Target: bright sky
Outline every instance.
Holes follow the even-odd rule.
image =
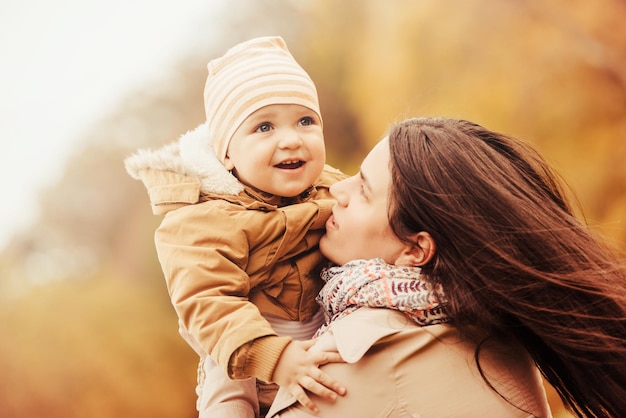
[[[36,195],[46,185],[54,182],[83,129],[107,112],[130,89],[160,76],[159,70],[168,69],[182,55],[206,41],[198,38],[201,23],[205,24],[225,1],[218,0],[0,0],[0,135],[2,146],[0,154],[0,184],[2,188],[0,208],[0,249],[8,244],[12,235],[36,217]]]

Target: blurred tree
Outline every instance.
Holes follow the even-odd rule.
[[[176,320],[170,309],[162,309],[168,302],[164,288],[152,289],[126,282],[97,278],[85,281],[67,281],[49,284],[31,291],[30,297],[19,300],[4,301],[0,313],[0,321],[11,330],[0,342],[0,416],[9,418],[26,417],[66,418],[71,417],[194,417],[195,402],[194,385],[196,362],[196,354],[184,344],[177,334]]]
[[[620,223],[625,212],[626,186],[626,121],[626,37],[615,16],[625,16],[625,3],[615,0],[604,1],[602,7],[592,7],[586,2],[501,2],[485,4],[482,0],[435,2],[394,1],[394,8],[389,3],[353,1],[340,2],[322,1],[309,6],[307,13],[315,30],[309,32],[313,60],[309,65],[320,88],[331,92],[334,101],[349,109],[354,132],[362,133],[368,145],[377,140],[390,122],[411,115],[439,115],[469,119],[491,128],[514,134],[532,142],[555,164],[576,192],[591,224],[623,246],[626,242],[626,227]],[[350,148],[359,154],[363,149],[358,146]],[[334,135],[326,133],[331,144]],[[336,100],[332,94],[343,96]]]

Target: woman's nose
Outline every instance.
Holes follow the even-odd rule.
[[[347,206],[349,201],[346,185],[347,187],[348,183],[352,178],[348,178],[338,182],[332,185],[329,190],[332,197],[337,200],[339,206]]]

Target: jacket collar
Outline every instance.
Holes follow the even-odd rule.
[[[170,172],[197,179],[200,184],[200,194],[207,194],[230,195],[236,196],[244,189],[244,185],[234,176],[230,173],[218,159],[212,148],[205,146],[206,138],[210,135],[207,124],[203,124],[181,136],[178,141],[155,150],[140,150],[125,160],[126,169],[133,178],[141,179],[140,172],[148,169],[166,172]]]
[[[271,194],[250,186],[245,186],[244,191],[246,194],[254,199],[276,207],[281,207],[293,204],[300,203],[307,201],[315,189],[313,185],[299,195],[292,197],[282,197]]]

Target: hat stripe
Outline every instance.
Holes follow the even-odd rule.
[[[212,108],[210,113],[215,116],[232,113],[233,109],[241,108],[241,103],[242,97],[248,97],[252,98],[255,94],[264,94],[273,92],[278,96],[293,89],[308,97],[311,102],[312,110],[317,111],[318,106],[317,101],[317,97],[314,95],[315,89],[311,82],[294,77],[290,78],[284,77],[280,80],[276,80],[276,78],[271,76],[263,76],[249,82],[242,83],[232,90],[230,95],[219,102],[207,103]]]
[[[307,82],[314,86],[313,82],[304,71],[298,68],[293,68],[287,67],[279,62],[272,62],[269,66],[267,62],[267,57],[259,57],[258,59],[252,60],[243,60],[231,68],[226,72],[220,73],[209,79],[205,88],[205,98],[207,107],[212,107],[214,100],[226,100],[233,93],[229,91],[227,94],[217,95],[212,89],[223,90],[227,85],[232,89],[236,89],[240,84],[260,82],[262,77],[276,77],[278,73],[282,77],[301,77],[305,83]]]

